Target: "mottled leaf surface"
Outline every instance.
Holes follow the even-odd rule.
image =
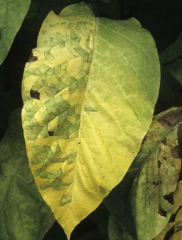
[[[182,134],[182,107],[178,108],[172,108],[155,116],[139,153],[135,161],[140,162],[144,162],[139,173],[135,179],[132,188],[131,198],[132,204],[132,209],[136,227],[137,238],[141,240],[150,240],[157,236],[166,225],[168,223],[169,219],[173,212],[174,206],[174,193],[175,193],[181,169],[181,154]]]
[[[10,48],[15,36],[19,29],[28,10],[31,1],[29,0],[0,0],[0,50],[0,64],[3,62]]]
[[[174,238],[178,236],[179,234],[181,238],[181,229],[177,226],[180,226],[182,221],[182,181],[179,181],[175,192],[174,193],[174,206],[173,211],[168,223],[162,231],[156,236],[155,240],[162,240],[167,237],[169,238],[169,234],[171,237],[170,239],[177,239],[179,238]],[[172,231],[175,234],[171,234]],[[180,232],[178,231],[180,230]]]
[[[40,195],[35,184],[34,179],[30,170],[26,153],[21,122],[21,110],[16,110],[11,115],[8,129],[4,137],[0,143],[0,239],[5,240],[26,240],[41,240],[45,234],[49,229],[55,220],[51,211]]]
[[[83,2],[76,5],[72,5],[64,9],[59,16],[50,11],[42,26],[38,38],[37,48],[32,51],[35,61],[26,63],[22,88],[22,93],[24,104],[22,115],[25,141],[31,169],[38,187],[44,199],[49,205],[59,223],[63,226],[68,238],[76,225],[98,206],[111,190],[121,181],[140,148],[141,142],[148,129],[152,119],[153,110],[158,93],[160,73],[157,51],[153,40],[149,32],[142,28],[137,20],[133,19],[125,21],[115,21],[108,19],[95,19],[91,10]]]
[[[180,208],[177,213],[176,215],[174,228],[174,232],[170,239],[171,240],[181,240],[182,238],[182,208]]]

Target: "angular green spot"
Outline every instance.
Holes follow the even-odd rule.
[[[101,186],[99,186],[100,193],[104,195],[106,194],[106,192],[105,188],[104,188]]]
[[[57,191],[62,190],[66,190],[71,183],[66,183],[62,180],[58,178],[57,177],[54,181],[50,180],[45,181],[41,186],[40,184],[40,188],[41,190],[45,190],[49,188],[50,188]]]
[[[68,196],[64,195],[63,196],[60,202],[60,206],[63,206],[71,202],[72,200],[72,196]]]
[[[98,112],[98,109],[91,107],[87,106],[89,107],[85,106],[87,107],[84,107],[84,110],[87,112]]]

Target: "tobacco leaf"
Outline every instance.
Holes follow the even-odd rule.
[[[124,21],[118,21],[102,18],[95,18],[89,7],[83,3],[70,5],[61,12],[59,16],[50,11],[40,30],[37,47],[33,52],[36,61],[28,62],[25,67],[22,91],[24,105],[22,113],[22,119],[27,152],[31,169],[40,192],[44,199],[51,208],[57,220],[63,227],[68,238],[76,225],[96,208],[109,193],[123,178],[139,150],[143,138],[147,131],[152,120],[153,110],[158,94],[160,74],[160,68],[156,49],[153,39],[147,30],[143,29],[136,19],[131,19]]]
[[[136,227],[137,239],[144,240],[142,239],[149,240],[155,238],[167,224],[172,214],[175,207],[175,194],[181,170],[181,148],[182,140],[181,142],[182,122],[182,107],[177,108],[172,108],[155,116],[143,143],[140,151],[135,161],[143,163],[140,170],[133,183],[131,195],[131,204]]]

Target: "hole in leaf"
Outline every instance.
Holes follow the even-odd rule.
[[[156,186],[158,186],[160,182],[159,183],[159,179],[158,181],[152,183]]]
[[[169,220],[169,223],[175,222],[176,213],[174,214],[172,214]]]
[[[161,163],[158,159],[158,168],[162,167],[161,166]]]
[[[167,145],[167,141],[165,137],[162,141],[163,145],[167,146],[165,145]]]
[[[49,136],[53,136],[54,135],[54,131],[53,130],[49,130],[51,131],[48,131]]]
[[[158,212],[161,216],[166,217],[167,217],[167,215],[166,211],[162,208],[160,204],[159,205]]]
[[[164,238],[164,240],[169,240],[171,238],[174,233],[174,227],[172,227],[166,234]]]
[[[28,62],[33,62],[37,61],[38,57],[32,55],[34,54],[31,53],[27,61]]]
[[[33,98],[40,100],[40,93],[37,91],[31,89],[30,92],[30,96]]]
[[[173,158],[180,158],[180,153],[179,146],[176,145],[176,146],[171,149],[171,153]]]
[[[180,157],[182,158],[182,124],[180,124],[177,131],[178,142],[179,150]]]
[[[171,204],[173,205],[174,203],[173,192],[170,193],[170,194],[163,196],[165,200],[166,200]]]

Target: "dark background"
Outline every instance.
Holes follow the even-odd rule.
[[[10,50],[4,62],[0,67],[0,135],[0,139],[2,138],[7,128],[9,115],[12,110],[23,106],[21,95],[21,84],[24,67],[31,53],[31,49],[36,47],[37,36],[42,23],[48,12],[52,10],[58,15],[62,9],[68,5],[81,2],[78,0],[32,0],[29,10],[24,20],[20,29],[16,35]],[[182,7],[181,0],[96,0],[87,0],[85,2],[91,5],[96,16],[109,18],[117,20],[122,20],[134,17],[140,22],[143,27],[150,31],[155,41],[159,53],[176,40],[179,35],[182,31]],[[156,114],[173,106],[182,106],[182,86],[174,79],[166,78],[165,71],[161,65],[161,84],[159,96],[155,109],[155,114]],[[106,240],[108,236],[104,236],[98,231],[97,221],[102,214],[107,222],[109,214],[102,204],[98,209],[78,225],[73,232],[71,240]],[[65,234],[57,222],[55,223],[46,235],[45,234],[44,240],[66,240]]]

